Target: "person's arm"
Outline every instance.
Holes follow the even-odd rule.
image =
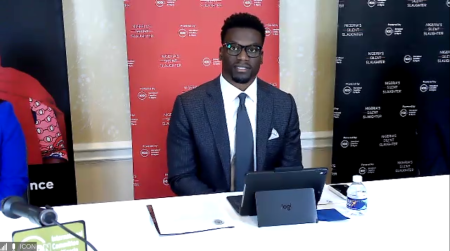
[[[24,134],[17,118],[14,113],[13,107],[10,103],[4,102],[0,105],[0,152],[1,150],[0,159],[0,200],[10,196],[24,196],[27,190],[28,182],[29,182],[28,173],[27,154],[26,143]]]
[[[291,101],[291,112],[289,122],[284,140],[284,144],[283,151],[281,157],[281,167],[299,167],[303,168],[302,161],[301,143],[300,138],[300,133],[299,118],[295,101],[291,94],[289,94]]]
[[[51,164],[64,163],[68,161],[66,145],[61,134],[60,126],[59,125],[57,116],[54,110],[49,107],[45,103],[40,100],[36,100],[30,97],[30,107],[33,113],[36,124],[35,126],[37,131],[42,130],[42,128],[47,128],[49,129],[37,134],[38,137],[44,164]],[[51,141],[45,140],[50,137]],[[52,118],[49,121],[48,118]]]
[[[175,194],[181,196],[213,193],[212,189],[198,179],[196,175],[197,171],[197,166],[195,152],[195,143],[192,136],[190,127],[180,96],[178,96],[175,101],[171,116],[170,122],[168,130],[167,145],[168,180],[172,190]]]

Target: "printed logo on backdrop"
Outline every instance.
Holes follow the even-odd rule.
[[[270,35],[277,36],[279,35],[279,25],[277,24],[266,24],[265,26],[265,30],[266,36],[272,36]]]
[[[402,35],[403,29],[402,25],[400,23],[396,23],[394,24],[388,23],[387,28],[386,27],[385,32],[386,36],[390,36],[394,35],[395,36]]]
[[[443,36],[444,34],[444,30],[443,23],[426,23],[424,29],[423,35],[426,36]]]
[[[152,26],[148,24],[134,24],[130,30],[130,36],[133,38],[138,38],[149,39],[154,37],[153,31],[152,30]]]
[[[128,0],[124,0],[124,7],[126,8],[130,7],[130,1]]]
[[[344,8],[345,6],[345,0],[339,0],[338,3],[338,7],[340,8]]]
[[[200,0],[200,6],[206,8],[216,8],[224,6],[222,4],[222,0]]]
[[[439,53],[437,61],[439,63],[450,63],[450,50],[441,50]]]
[[[158,145],[143,145],[143,147],[140,152],[141,156],[145,158],[149,156],[155,157],[160,155],[160,150],[161,150]]]
[[[203,57],[202,64],[206,67],[208,67],[212,65],[213,66],[220,66],[221,64],[221,62],[219,58],[213,58],[205,57],[204,59]]]
[[[367,3],[367,4],[370,8],[377,7],[385,7],[386,3],[387,0],[368,0]]]
[[[360,94],[362,90],[362,87],[360,83],[356,82],[357,83],[345,83],[345,87],[343,89],[343,93],[347,95],[352,94]]]
[[[344,136],[343,139],[340,144],[342,148],[353,148],[358,147],[359,143],[358,137],[356,136]]]
[[[140,100],[144,100],[149,99],[153,100],[157,99],[158,95],[158,92],[155,87],[142,87],[141,89],[140,87],[140,91],[138,94],[138,99]]]
[[[397,161],[398,167],[395,171],[397,173],[408,172],[412,172],[415,170],[412,167],[413,163],[413,160],[406,160],[404,161]]]
[[[446,3],[447,6],[450,7],[450,0],[447,0]]]
[[[390,35],[394,34],[394,29],[391,27],[387,27],[385,31],[385,34],[388,36],[392,36]]]
[[[397,134],[383,134],[385,135],[381,135],[381,142],[379,143],[379,147],[384,147],[397,146],[398,144],[397,138]]]
[[[336,64],[342,64],[344,59],[344,57],[336,57]]]
[[[170,7],[174,7],[177,1],[178,0],[155,0],[155,5],[160,8],[165,6]]]
[[[400,87],[401,83],[400,81],[385,81],[384,85],[383,94],[398,94],[402,93],[402,91]]]
[[[165,126],[169,126],[170,124],[171,113],[164,113],[162,119],[162,125]]]
[[[335,107],[334,108],[334,113],[333,117],[336,119],[339,119],[341,114],[341,112],[339,108]]]
[[[143,100],[145,100],[147,97],[147,93],[142,91],[138,93],[138,99]]]
[[[399,113],[400,115],[400,117],[409,117],[416,116],[417,112],[417,109],[415,105],[402,105],[402,107]]]
[[[359,172],[360,175],[363,175],[367,173],[367,168],[363,167],[360,167]]]
[[[438,88],[438,86],[437,81],[433,80],[423,80],[421,85],[420,87],[420,91],[424,93],[427,92],[436,92]]]
[[[376,170],[376,167],[374,163],[361,163],[361,166],[359,170],[359,174],[361,175],[370,174],[374,174]]]
[[[402,109],[400,112],[400,116],[402,117],[406,117],[408,114],[407,110],[406,109]]]
[[[163,179],[163,185],[168,186],[169,186],[168,177],[168,173],[166,173],[164,178]]]
[[[147,149],[142,149],[140,152],[141,156],[145,158],[149,156],[150,155],[150,151]]]
[[[131,126],[137,126],[138,120],[137,116],[133,113],[131,113]]]
[[[261,7],[263,2],[263,0],[243,0],[243,5],[248,8],[253,6],[256,7]]]
[[[422,55],[405,55],[404,58],[404,62],[408,64],[411,63],[420,63],[422,58]]]
[[[348,148],[350,144],[349,145],[349,141],[345,140],[344,139],[341,143],[342,148]]]
[[[344,24],[342,33],[341,34],[342,37],[359,37],[364,36],[364,30],[362,24],[358,23],[347,23],[349,24]]]
[[[138,187],[139,185],[139,178],[138,180],[137,175],[133,175],[133,183],[134,187]]]
[[[181,38],[190,37],[197,37],[198,31],[198,30],[195,24],[187,24],[185,25],[180,25],[180,29],[178,30],[178,34]]]
[[[427,7],[427,1],[429,0],[408,0],[407,3],[407,7],[410,8],[423,8]],[[434,0],[430,0],[432,1]]]
[[[337,171],[336,164],[332,164],[331,168],[332,170],[332,176],[336,176],[337,175]]]
[[[182,91],[180,92],[183,93],[184,93],[194,89],[198,87],[197,85],[186,85],[188,86],[184,86]]]
[[[385,64],[386,62],[386,60],[385,53],[382,51],[375,52],[377,51],[373,52],[369,52],[367,53],[366,62],[367,65],[376,65]]]
[[[128,60],[128,67],[130,68],[134,66],[135,62],[135,60]]]
[[[160,67],[163,68],[178,68],[182,66],[181,57],[179,54],[162,54],[160,57]]]
[[[367,106],[369,107],[365,107],[365,109],[363,113],[363,119],[381,119],[382,117],[381,111],[381,107],[379,106]]]

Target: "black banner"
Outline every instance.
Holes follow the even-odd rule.
[[[334,118],[332,173],[332,183],[351,182],[352,175],[362,174],[364,181],[413,177],[417,175],[418,147],[417,135],[418,113],[421,107],[433,100],[449,97],[450,35],[449,25],[450,15],[450,0],[339,0],[339,7]]]
[[[38,206],[56,206],[77,204],[77,197],[74,164],[68,82],[62,4],[61,0],[2,0],[0,10],[0,75],[0,98],[11,103],[22,127],[27,143],[30,185],[28,197],[31,204]]]

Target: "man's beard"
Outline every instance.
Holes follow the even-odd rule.
[[[232,75],[232,80],[236,83],[243,84],[247,84],[251,79],[251,75],[247,76],[240,76],[236,74],[237,75],[233,74]]]

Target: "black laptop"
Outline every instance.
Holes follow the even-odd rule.
[[[256,204],[255,193],[261,191],[285,190],[290,189],[303,189],[310,188],[314,190],[314,194],[316,205],[320,200],[324,186],[325,186],[328,169],[326,168],[308,168],[304,169],[294,168],[279,168],[274,171],[266,172],[251,172],[246,175],[244,190],[243,195],[233,196],[228,196],[227,199],[236,212],[242,216],[256,216]]]

